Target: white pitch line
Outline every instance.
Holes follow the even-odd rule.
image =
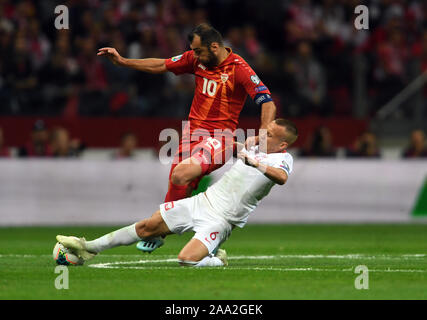
[[[426,258],[427,254],[413,254],[391,255],[377,255],[355,254],[349,254],[345,255],[281,255],[247,256],[232,256],[227,259],[232,260],[268,260],[281,258],[306,259],[367,259],[390,260],[413,259]],[[175,255],[156,255],[155,258],[159,258],[163,257],[165,259],[151,259],[131,261],[119,261],[94,264],[87,265],[92,268],[117,269],[135,269],[142,270],[151,269],[155,270],[178,269],[184,268],[180,266],[171,267],[163,266],[124,266],[131,264],[165,263],[172,262],[177,263],[178,259],[170,257],[175,257]],[[284,272],[297,271],[305,271],[322,272],[326,271],[333,272],[349,272],[354,270],[350,268],[344,269],[312,268],[310,267],[303,268],[299,267],[290,268],[268,267],[228,267],[220,269],[229,270],[244,270],[267,271],[280,271]],[[420,273],[426,273],[427,270],[413,269],[392,269],[370,269],[369,272],[383,272]],[[0,254],[0,258],[11,257],[24,258],[47,257],[51,257],[51,255],[11,254]],[[97,258],[128,258],[141,257],[141,255],[116,255],[103,255]]]
[[[282,258],[305,259],[367,259],[390,260],[395,260],[417,258],[426,258],[427,254],[411,254],[391,255],[381,254],[377,255],[357,254],[335,255],[331,255],[309,254],[303,255],[290,254],[286,255],[275,255],[253,256],[232,256],[228,259],[249,259],[247,260],[256,259],[273,259]],[[139,258],[144,254],[135,254],[131,255],[127,254],[119,255],[121,254],[102,254],[96,258]],[[27,258],[44,257],[48,257],[52,255],[47,254],[38,255],[28,254],[0,254],[0,258],[7,257]],[[172,258],[177,256],[175,255],[156,255],[152,257],[159,258]]]
[[[25,258],[32,258],[46,256],[52,256],[50,255],[37,255],[21,254],[0,254],[0,258],[6,257],[10,257]]]
[[[155,260],[120,261],[105,263],[92,264],[87,266],[94,268],[115,269],[135,269],[139,270],[150,269],[172,269],[183,268],[178,266],[174,267],[168,267],[160,266],[162,267],[150,266],[125,266],[134,264],[161,263],[172,262],[177,263],[178,259],[159,259]],[[309,267],[305,268],[289,268],[267,267],[230,267],[226,270],[246,270],[279,271],[308,271],[321,272],[325,271],[342,272],[354,271],[350,268],[344,269],[314,268]],[[311,258],[309,259],[331,257],[332,255],[326,256],[322,255],[270,255],[268,256],[235,256],[229,257],[229,260],[270,260],[280,258]],[[418,273],[425,273],[427,270],[411,269],[372,269],[371,272],[395,272]],[[345,258],[349,259],[362,258],[366,258],[367,256],[361,255],[347,255],[343,256],[338,256],[341,260]],[[427,256],[422,254],[418,254],[416,255],[405,255],[405,258],[416,256],[418,258]],[[373,258],[376,256],[369,256],[368,257]],[[387,257],[383,255],[379,257]],[[335,259],[337,256],[333,255]]]
[[[101,268],[119,265],[136,264],[156,263],[174,262],[178,262],[178,260],[176,259],[160,259],[156,260],[152,259],[154,260],[148,260],[128,261],[120,261],[104,263],[95,264],[87,265],[90,267],[97,268]],[[122,267],[117,267],[120,268]]]
[[[8,257],[25,258],[46,257],[50,257],[53,255],[49,254],[42,254],[38,255],[26,254],[0,254],[0,258]],[[141,254],[133,254],[133,255],[125,254],[119,255],[121,254],[103,254],[96,257],[99,258],[139,258],[143,256],[142,252]],[[152,256],[158,258],[160,257],[165,258],[169,258],[176,257],[176,255],[154,255]]]
[[[427,257],[427,254],[415,254],[393,255],[376,255],[354,254],[348,254],[346,255],[280,255],[258,256],[233,256],[228,259],[268,259],[285,258],[308,259],[374,259],[393,260],[398,259],[423,258]]]
[[[266,267],[208,267],[208,269],[233,270],[243,270],[266,271],[293,272],[293,271],[324,272],[351,272],[354,270],[350,268],[344,269],[338,269],[316,268],[307,267],[305,268],[298,267],[290,268]],[[131,266],[127,267],[121,266],[112,266],[104,264],[96,264],[94,265],[89,265],[89,267],[107,269],[122,269],[145,270],[168,270],[187,269],[186,267],[176,266],[177,267],[155,266],[143,266],[145,267]],[[369,272],[399,273],[426,273],[427,270],[407,269],[369,269]],[[191,268],[198,270],[207,269],[205,268]]]
[[[230,260],[263,260],[280,259],[289,258],[312,259],[326,258],[335,259],[395,259],[402,260],[398,257],[392,257],[384,255],[382,256],[368,256],[357,254],[353,254],[351,255],[340,255],[342,256],[334,255],[279,255],[257,256],[231,256],[227,258]],[[115,265],[138,264],[155,263],[174,262],[178,262],[178,259],[161,259],[129,261],[121,261],[98,264],[101,265]],[[426,256],[422,254],[417,254],[415,258],[422,258]],[[404,259],[408,259],[411,255],[405,255]]]

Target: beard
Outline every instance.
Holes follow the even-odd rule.
[[[210,48],[208,48],[208,58],[206,62],[201,62],[208,68],[212,68],[218,65],[218,59],[216,55],[212,52]]]

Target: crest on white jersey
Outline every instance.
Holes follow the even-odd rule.
[[[288,164],[284,161],[281,162],[283,163],[279,166],[289,173],[290,169]]]
[[[227,81],[229,77],[229,75],[227,74],[221,74],[221,79],[223,83],[227,82]]]

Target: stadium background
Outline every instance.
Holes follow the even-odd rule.
[[[96,56],[97,49],[104,46],[114,46],[124,57],[171,57],[188,49],[187,34],[197,24],[208,21],[223,34],[226,43],[249,63],[272,92],[278,116],[292,118],[299,126],[300,138],[290,151],[295,157],[295,173],[285,191],[273,194],[269,205],[259,209],[260,214],[251,221],[276,221],[311,222],[328,221],[423,221],[414,217],[426,215],[425,177],[427,152],[424,133],[427,128],[427,86],[424,72],[427,68],[427,36],[426,25],[427,5],[424,1],[380,0],[362,2],[369,7],[369,30],[354,29],[355,9],[359,0],[292,1],[176,1],[121,0],[101,1],[14,1],[2,0],[0,4],[0,154],[2,225],[113,223],[122,223],[148,214],[161,202],[166,191],[168,166],[159,165],[157,153],[161,145],[159,134],[164,127],[180,129],[189,112],[194,89],[193,76],[150,75],[116,66]],[[241,115],[240,128],[255,128],[259,126],[259,109],[249,98]],[[54,9],[60,3],[69,8],[69,30],[56,30]],[[286,201],[289,210],[281,210],[281,201]],[[141,207],[149,208],[147,213],[140,214]],[[221,170],[211,177],[216,180]]]

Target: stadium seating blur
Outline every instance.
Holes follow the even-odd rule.
[[[192,101],[194,86],[192,76],[150,75],[114,66],[107,60],[96,56],[97,49],[106,46],[116,47],[122,56],[133,58],[154,57],[168,58],[188,50],[187,34],[197,24],[208,21],[223,34],[226,44],[247,61],[271,90],[278,109],[278,116],[293,118],[303,132],[296,146],[305,156],[354,156],[352,149],[360,137],[377,140],[381,147],[388,147],[384,156],[400,157],[413,129],[424,130],[427,116],[427,84],[423,86],[391,112],[388,119],[377,119],[378,111],[427,69],[427,3],[422,0],[366,0],[369,11],[369,30],[355,30],[354,23],[356,1],[313,0],[277,1],[234,0],[226,1],[154,0],[56,1],[2,0],[0,4],[0,128],[0,156],[23,155],[20,151],[34,136],[34,125],[38,119],[43,119],[51,134],[48,143],[51,147],[59,139],[72,145],[43,155],[79,156],[94,148],[118,148],[122,136],[127,132],[134,132],[139,148],[159,149],[158,134],[166,126],[179,127],[179,121],[186,118]],[[242,126],[256,127],[260,111],[249,98],[241,114]],[[69,30],[56,30],[54,9],[57,4],[64,4],[69,8],[70,26]],[[332,144],[330,149],[319,155],[308,146],[319,136],[318,131]],[[8,152],[7,147],[16,151]]]

